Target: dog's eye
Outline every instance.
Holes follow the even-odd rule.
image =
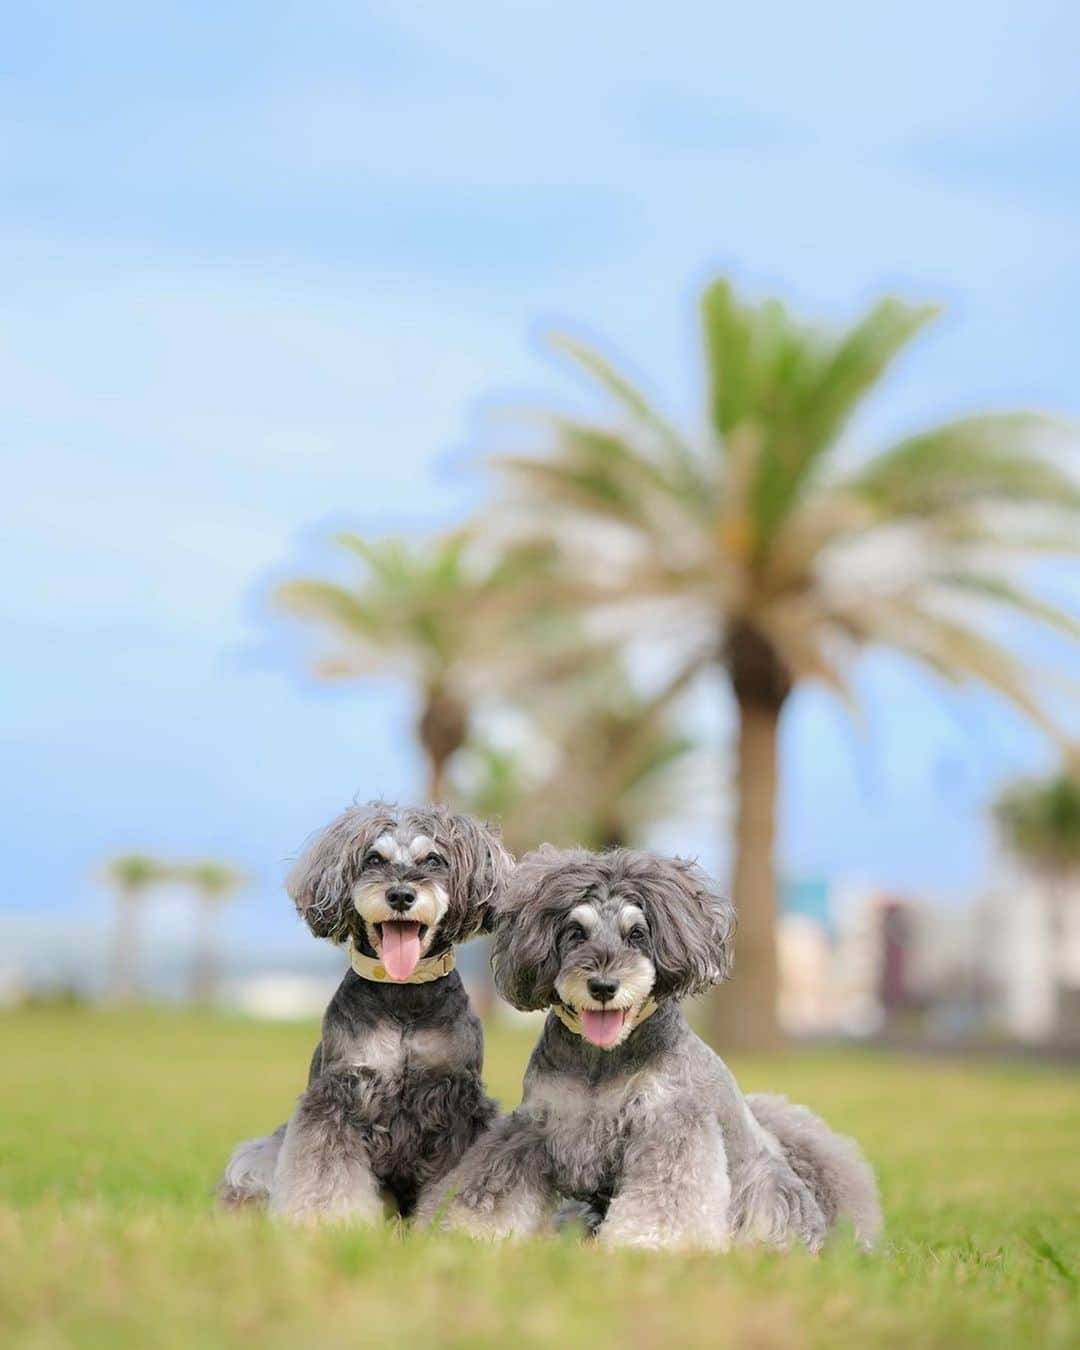
[[[440,867],[444,865],[444,860],[441,855],[435,852],[431,852],[423,859],[423,863],[428,866],[435,867]]]
[[[564,932],[564,937],[568,940],[574,942],[579,942],[584,941],[586,934],[584,927],[579,922],[572,922],[565,927]]]
[[[370,868],[383,865],[386,861],[383,855],[376,850],[370,850],[365,855],[362,862],[363,868]]]
[[[631,929],[627,936],[627,940],[630,945],[637,947],[642,947],[646,945],[648,941],[648,930],[644,925],[638,924]]]

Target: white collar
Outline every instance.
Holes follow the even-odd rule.
[[[348,941],[348,950],[351,967],[358,976],[369,981],[401,985],[428,983],[444,977],[454,970],[456,962],[455,954],[452,948],[438,956],[421,958],[411,975],[407,979],[399,981],[393,980],[380,960],[358,951],[351,936]]]
[[[562,1023],[575,1035],[583,1036],[581,1013],[560,1003],[552,1004],[552,1010]],[[630,1032],[634,1030],[657,1010],[659,1004],[653,999],[649,997],[640,1007],[630,1024]]]

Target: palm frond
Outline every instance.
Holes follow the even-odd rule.
[[[979,598],[1018,615],[1055,629],[1069,637],[1080,639],[1080,619],[1004,577],[955,567],[934,570],[929,573],[928,581],[951,592],[959,592]]]
[[[787,426],[781,424],[777,411],[782,404],[776,389],[771,392],[769,409],[761,410],[775,428],[766,441],[758,467],[753,495],[758,558],[763,558],[797,502],[816,466],[832,449],[861,399],[879,380],[887,367],[918,331],[938,312],[933,306],[912,306],[892,298],[880,301],[856,324],[837,339],[820,335],[804,339],[808,350],[803,362],[806,377],[796,384],[787,376],[781,378],[781,386],[789,389]]]
[[[746,419],[754,397],[754,330],[749,312],[737,301],[731,282],[720,278],[707,287],[701,299],[702,332],[706,357],[706,392],[711,425],[720,443],[726,442],[738,425]]]
[[[169,872],[169,865],[158,858],[149,855],[132,853],[118,856],[108,862],[104,870],[105,879],[119,890],[134,893],[142,891],[157,882],[167,879]]]
[[[280,607],[295,615],[328,620],[353,635],[369,639],[377,639],[385,627],[384,616],[361,594],[342,585],[326,581],[300,579],[279,585],[273,592],[273,598]]]
[[[917,599],[905,600],[881,598],[860,611],[850,610],[834,616],[835,625],[863,644],[888,646],[917,660],[948,684],[961,685],[973,681],[983,685],[1011,704],[1056,743],[1063,741],[1064,734],[1032,692],[1032,671],[1009,650],[969,626],[922,609]]]
[[[543,458],[505,456],[494,459],[495,466],[524,482],[543,500],[563,509],[600,514],[620,525],[662,538],[694,521],[708,522],[713,494],[700,474],[690,481],[680,470],[657,461],[623,433],[560,418],[551,420],[553,453]]]
[[[887,368],[918,332],[940,312],[936,305],[912,305],[893,297],[886,297],[877,303],[834,344],[819,376],[803,401],[806,439],[809,445],[822,449],[841,432],[862,397],[874,388]]]
[[[757,622],[781,655],[795,682],[812,681],[822,685],[832,693],[856,722],[862,721],[862,711],[852,685],[835,654],[828,651],[830,633],[820,626],[805,623],[785,612],[785,607],[781,605],[759,615]]]
[[[737,499],[752,521],[753,554],[759,564],[766,558],[771,543],[801,495],[818,461],[830,450],[861,398],[876,382],[893,359],[936,310],[886,298],[840,336],[795,322],[776,300],[755,304],[739,302],[726,280],[709,287],[703,300],[703,319],[713,432],[730,453],[745,451],[748,428],[755,428],[753,462],[741,468],[748,487]]]
[[[630,415],[631,419],[654,435],[659,445],[680,465],[692,463],[697,456],[675,426],[656,410],[644,393],[593,348],[563,333],[548,334],[548,341],[552,348],[568,357],[603,386]]]
[[[1036,414],[1019,413],[978,416],[953,422],[907,439],[880,454],[849,477],[842,486],[871,503],[882,517],[932,517],[939,513],[976,502],[1047,507],[1070,513],[1080,511],[1080,484],[1069,474],[1036,451],[1035,447],[1067,444],[1072,437],[1061,424]]]
[[[344,531],[335,536],[335,543],[361,558],[367,568],[385,584],[399,584],[409,571],[409,555],[407,546],[403,540],[394,538],[384,539],[369,539],[350,531]]]
[[[242,888],[247,882],[245,875],[230,865],[216,860],[206,860],[197,862],[178,865],[174,870],[175,878],[193,885],[208,903],[221,903],[232,893]]]

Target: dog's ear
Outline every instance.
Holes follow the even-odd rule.
[[[736,910],[699,866],[683,859],[641,854],[634,870],[634,887],[641,900],[649,924],[656,975],[655,996],[679,998],[699,993],[728,977],[731,971]]]
[[[444,935],[454,944],[494,928],[496,906],[513,868],[513,857],[503,843],[496,828],[468,815],[442,812],[434,834],[449,855],[449,909],[443,924]]]
[[[366,806],[349,808],[327,827],[311,837],[286,878],[286,889],[298,912],[315,936],[341,943],[351,931],[355,914],[351,893],[361,870],[363,858],[378,836],[394,827],[393,811],[381,803],[372,803]]]
[[[547,1008],[556,999],[555,984],[559,970],[558,938],[561,925],[584,888],[574,862],[589,855],[561,851],[547,844],[523,857],[514,870],[497,910],[491,963],[496,986],[502,996],[516,1008],[527,1011]]]

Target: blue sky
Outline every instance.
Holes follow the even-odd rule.
[[[0,513],[4,800],[9,845],[0,909],[12,916],[100,915],[94,868],[119,847],[231,855],[257,878],[232,927],[292,935],[277,887],[284,861],[306,833],[357,792],[413,796],[421,778],[407,735],[409,700],[393,686],[321,691],[302,672],[302,644],[267,621],[263,597],[272,578],[325,562],[327,529],[346,522],[373,533],[452,522],[487,490],[467,458],[493,401],[575,398],[575,386],[540,353],[536,335],[551,321],[603,340],[675,415],[697,418],[694,290],[715,270],[731,271],[750,292],[776,290],[809,313],[840,320],[884,289],[944,301],[948,314],[898,368],[853,434],[868,445],[943,415],[1024,404],[1080,414],[1080,106],[1074,77],[1080,18],[1068,4],[759,4],[746,9],[697,3],[335,4],[9,4],[0,17],[0,415],[8,472]],[[938,698],[928,683],[877,659],[864,672],[868,728],[856,734],[821,696],[802,696],[786,727],[782,853],[788,869],[964,894],[986,877],[990,857],[981,806],[1004,776],[1050,762],[1045,745],[983,697]],[[717,849],[698,816],[664,838],[716,862]]]

